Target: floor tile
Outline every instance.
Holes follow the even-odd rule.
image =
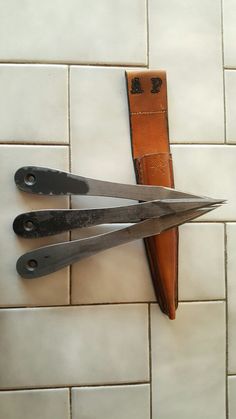
[[[0,145],[0,169],[1,181],[4,186],[1,191],[2,207],[1,205],[0,243],[0,253],[5,256],[0,267],[0,305],[5,306],[38,305],[68,304],[69,294],[68,286],[69,282],[69,271],[67,268],[47,276],[39,278],[34,281],[23,279],[17,274],[15,266],[17,260],[19,256],[29,250],[48,244],[66,240],[69,235],[63,234],[49,238],[35,239],[21,239],[15,235],[12,229],[12,224],[15,217],[20,213],[36,209],[51,208],[68,208],[68,198],[64,197],[55,197],[39,196],[22,192],[17,189],[14,182],[14,173],[20,167],[26,165],[32,165],[47,166],[57,168],[64,170],[68,170],[68,148],[63,146],[24,146]]]
[[[95,177],[104,180],[108,180],[116,182],[126,182],[135,183],[135,176],[132,162],[130,132],[125,74],[125,68],[89,67],[72,66],[70,73],[70,105],[71,127],[72,155],[72,170],[79,173],[84,176]]]
[[[97,254],[72,265],[72,304],[87,304],[98,303],[155,301],[154,293],[150,273],[143,242],[139,240]],[[89,233],[95,235],[105,233],[120,228],[125,227],[125,225],[118,225],[115,227],[106,225],[96,228],[91,228]],[[82,237],[81,231],[77,235],[73,234],[73,239]]]
[[[150,419],[150,402],[149,385],[122,386],[104,387],[80,388],[72,388],[72,415],[73,419],[80,419],[84,418],[95,419]]]
[[[236,12],[236,6],[234,0],[223,0],[223,29],[224,51],[224,62],[225,66],[230,67],[236,67],[236,49],[235,42],[236,30],[235,26]]]
[[[225,79],[226,113],[226,138],[228,143],[236,143],[236,113],[235,106],[236,84],[236,71],[234,70],[225,70]]]
[[[10,0],[6,2],[1,2],[2,10],[0,21],[1,32],[0,53],[1,60],[8,61],[64,62],[85,63],[125,63],[146,64],[146,4],[144,0],[117,1],[103,0],[98,2],[94,0],[81,1],[73,0],[64,1],[58,0],[52,2],[26,0],[23,7],[19,9],[17,0]]]
[[[50,419],[54,418],[59,419],[69,419],[69,391],[66,389],[55,389],[51,390],[35,390],[13,391],[0,392],[0,407],[1,417],[5,419],[32,419],[32,415],[34,419]]]
[[[68,81],[67,66],[35,65],[10,65],[0,64],[0,88],[1,92],[0,103],[0,142],[43,143],[68,143]]]
[[[118,182],[135,183],[135,176],[131,153],[130,133],[125,76],[124,69],[108,68],[86,68],[73,66],[71,70],[71,129],[72,151],[72,172],[94,178]],[[141,301],[153,300],[154,296],[144,247],[141,241],[136,242],[102,253],[74,265],[72,271],[72,301],[75,303]],[[114,205],[123,205],[135,202],[121,199],[92,197],[72,197],[73,208],[94,207]],[[93,229],[94,234],[109,231],[107,227]],[[81,232],[73,233],[73,238],[79,237]]]
[[[175,187],[180,190],[219,199],[226,199],[227,203],[220,208],[215,210],[201,218],[201,220],[220,221],[234,221],[236,217],[236,191],[233,173],[235,172],[236,150],[230,146],[185,145],[172,145],[175,180]]]
[[[179,227],[179,300],[204,300],[225,298],[224,252],[224,225],[219,223],[189,223]]]
[[[228,388],[229,398],[228,405],[229,415],[229,419],[235,419],[236,417],[236,396],[235,398],[236,390],[236,376],[231,376],[233,377],[228,377]]]
[[[0,387],[8,388],[37,387],[97,384],[132,383],[147,381],[149,377],[148,364],[148,346],[147,309],[146,305],[122,305],[52,308],[43,308],[0,310],[0,332],[1,336],[0,349]]]
[[[196,0],[187,1],[181,0],[149,0],[149,62],[151,68],[162,68],[167,71],[170,139],[174,142],[220,143],[224,141],[223,80],[221,34],[221,0],[207,0],[203,2]]]
[[[236,223],[229,223],[227,226],[227,277],[228,299],[228,338],[229,368],[229,372],[235,375],[236,371],[236,359],[235,355],[236,351],[236,286],[235,282],[236,270]]]
[[[184,419],[221,419],[225,417],[225,304],[221,302],[209,302],[207,303],[181,303],[179,307],[176,320],[171,322],[161,313],[156,305],[152,305],[151,314],[152,358],[152,381],[153,419],[173,419],[173,417]]]

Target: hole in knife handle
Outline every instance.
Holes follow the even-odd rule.
[[[26,268],[27,270],[32,272],[35,271],[36,267],[37,269],[38,263],[35,259],[31,259],[27,261],[26,264]]]
[[[24,221],[23,226],[24,226],[24,230],[27,232],[30,232],[34,230],[35,228],[35,226],[32,220],[28,219],[29,220]]]
[[[25,176],[24,181],[27,186],[31,186],[35,184],[36,183],[36,179],[35,175],[31,173],[27,173]]]

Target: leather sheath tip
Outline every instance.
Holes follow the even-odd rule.
[[[169,319],[171,320],[175,320],[176,316],[175,313],[169,313]]]
[[[175,320],[176,316],[176,312],[175,308],[170,308],[169,306],[168,315],[169,319],[171,320]]]

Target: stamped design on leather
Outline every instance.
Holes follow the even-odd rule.
[[[154,155],[156,156],[151,156],[146,158],[146,163],[148,160],[149,169],[152,170],[161,172],[164,176],[166,174],[169,168],[169,165],[170,161],[163,156],[159,155]]]
[[[135,78],[131,79],[131,88],[130,93],[133,94],[140,94],[144,93],[144,90],[142,89],[141,82],[139,77],[133,77]],[[154,77],[150,79],[151,83],[151,88],[150,92],[153,94],[155,94],[159,93],[162,85],[162,79],[161,79],[158,77]]]
[[[141,83],[139,77],[136,77],[131,80],[131,94],[139,94],[144,92],[144,91],[141,87]]]
[[[168,166],[169,166],[167,161],[166,161],[158,160],[160,161],[156,161],[155,164],[154,168],[155,170],[159,170],[163,175],[166,173]]]
[[[162,82],[162,80],[158,77],[153,77],[155,78],[151,78],[152,86],[152,87],[151,93],[155,93],[153,94],[159,93],[161,88]]]

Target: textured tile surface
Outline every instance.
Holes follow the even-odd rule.
[[[235,23],[236,17],[236,5],[234,0],[223,0],[223,26],[224,48],[224,62],[225,66],[232,67],[236,67],[236,47],[235,43],[236,31]]]
[[[235,419],[236,417],[236,400],[235,396],[236,392],[236,376],[231,376],[233,377],[228,377],[228,383],[229,401],[229,407],[228,405],[229,413],[229,419]]]
[[[23,7],[19,9],[17,0],[9,0],[7,3],[1,0],[0,37],[0,56],[2,60],[10,61],[14,60],[31,61],[64,62],[109,63],[146,64],[146,5],[144,0],[121,0],[117,2],[106,0],[99,1],[89,0],[85,2],[74,0],[69,0],[65,3],[61,0],[55,0],[51,2],[43,1],[39,3],[34,0],[26,0]]]
[[[107,306],[28,309],[0,310],[1,335],[0,352],[0,387],[39,387],[59,385],[66,385],[115,383],[147,381],[149,376],[148,367],[147,310],[145,305],[113,305]]]
[[[181,303],[178,310],[177,320],[171,322],[163,315],[159,311],[156,305],[152,305],[151,314],[152,358],[152,384],[153,418],[170,419],[174,417],[185,419],[193,418],[198,419],[221,419],[225,417],[225,313],[225,306],[223,302],[215,302],[213,303]]]
[[[235,280],[236,274],[236,223],[229,223],[227,226],[227,276],[228,298],[228,341],[229,345],[228,349],[229,353],[229,373],[236,373],[236,359],[235,355],[236,351],[236,303],[235,305],[236,297],[236,284]]]
[[[221,5],[220,0],[207,0],[203,2],[196,0],[185,1],[167,0],[149,0],[149,24],[150,56],[149,60],[151,68],[162,68],[167,70],[170,138],[174,142],[224,142],[223,82],[221,36]]]
[[[0,103],[0,142],[7,142],[64,143],[68,142],[68,117],[67,113],[68,105],[67,70],[66,66],[32,65],[0,65],[0,88],[1,92]]]
[[[200,146],[180,145],[172,146],[175,179],[175,186],[177,189],[196,194],[208,196],[213,198],[226,199],[228,203],[223,206],[204,216],[204,220],[230,221],[234,221],[236,217],[236,191],[233,173],[235,169],[236,149],[229,146],[210,146],[204,145]]]
[[[0,392],[0,407],[1,417],[5,419],[32,419],[32,415],[34,419],[69,419],[69,391],[66,389],[54,389],[52,390],[40,390],[10,391]]]
[[[223,224],[213,223],[189,223],[180,227],[179,232],[179,296],[180,300],[194,300],[221,299],[225,297],[224,256],[224,228]]]
[[[118,182],[135,183],[135,176],[132,162],[126,89],[124,69],[104,68],[93,68],[71,67],[71,127],[72,149],[72,171],[85,176]],[[72,299],[74,303],[137,301],[145,301],[153,299],[153,293],[149,270],[143,245],[141,241],[136,242],[102,253],[74,265],[72,269]],[[92,197],[87,198],[79,197],[72,197],[73,208],[90,207],[127,204],[128,200]],[[95,233],[108,231],[108,227],[92,229]],[[73,237],[81,236],[81,232],[73,233]]]
[[[20,213],[36,209],[51,208],[66,208],[69,200],[65,197],[55,197],[39,196],[22,192],[17,189],[14,182],[14,173],[20,167],[26,165],[37,165],[54,167],[64,170],[68,170],[68,151],[67,147],[24,146],[0,145],[0,169],[1,181],[4,186],[1,190],[1,201],[0,246],[0,252],[3,258],[4,254],[4,262],[0,266],[0,304],[3,306],[67,304],[69,297],[68,283],[69,279],[67,267],[60,271],[33,281],[23,279],[17,274],[15,266],[17,260],[20,255],[31,249],[62,240],[66,240],[68,236],[65,234],[49,238],[35,239],[30,240],[22,239],[15,235],[12,229],[12,224],[15,217]]]
[[[89,418],[90,419],[150,419],[150,402],[149,385],[136,385],[134,386],[123,386],[105,387],[83,388],[76,388],[72,389],[72,415],[73,419]]]
[[[235,106],[236,84],[236,70],[225,70],[225,86],[226,108],[226,138],[228,143],[236,143],[236,111]]]

